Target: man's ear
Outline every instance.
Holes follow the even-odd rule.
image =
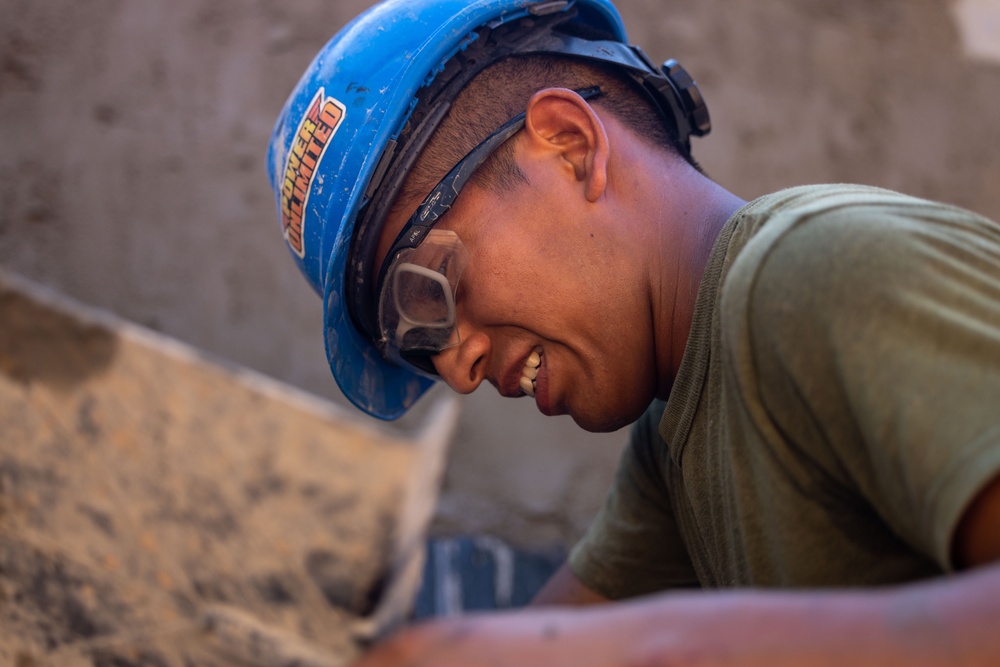
[[[597,201],[604,193],[607,183],[607,172],[609,153],[608,137],[604,124],[591,106],[576,92],[563,88],[548,88],[535,93],[528,102],[525,121],[525,128],[530,148],[557,156],[568,169],[572,169],[574,177],[584,185],[584,192],[588,201]]]

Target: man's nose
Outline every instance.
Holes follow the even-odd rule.
[[[476,389],[486,377],[488,369],[488,362],[491,345],[489,338],[484,333],[472,333],[467,336],[462,336],[460,344],[447,349],[431,358],[438,373],[452,389],[459,393],[466,394],[470,393]]]

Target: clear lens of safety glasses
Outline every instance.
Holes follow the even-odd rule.
[[[383,344],[387,353],[395,359],[407,362],[425,371],[433,372],[433,366],[426,362],[428,356],[459,343],[456,321],[455,297],[459,281],[468,259],[468,252],[458,235],[448,230],[431,229],[417,247],[402,250],[394,259],[386,274],[379,300],[379,323]],[[415,357],[422,359],[422,363],[413,361]]]

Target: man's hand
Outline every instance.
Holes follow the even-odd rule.
[[[563,564],[535,596],[531,602],[531,606],[539,607],[544,606],[580,606],[606,603],[611,601],[585,585],[569,568],[567,564]]]
[[[554,610],[474,614],[417,625],[396,635],[374,649],[357,667],[375,667],[432,665],[436,667],[470,667],[512,665],[561,665],[583,647],[578,643],[579,633],[587,624],[573,610]],[[604,662],[576,662],[577,665],[608,664],[609,655],[595,656]],[[603,650],[608,653],[613,647],[608,645]]]

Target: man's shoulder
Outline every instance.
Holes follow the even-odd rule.
[[[742,231],[733,235],[742,237],[727,282],[730,289],[748,288],[761,278],[762,267],[767,263],[769,277],[808,288],[811,280],[827,282],[846,278],[848,274],[861,281],[873,272],[891,272],[894,264],[912,265],[912,255],[929,237],[942,236],[964,237],[976,242],[982,237],[1000,239],[1000,226],[980,216],[957,207],[874,187],[853,185],[816,185],[787,189],[753,200],[737,214]]]
[[[931,217],[972,215],[954,207],[871,186],[843,184],[826,184],[794,187],[768,194],[751,201],[736,214],[740,226],[746,228],[744,234],[758,245],[768,245],[780,239],[792,230],[818,235],[846,227],[855,232],[876,231],[890,220],[910,219],[916,221]]]
[[[730,248],[731,265],[725,277],[719,298],[720,320],[728,346],[749,335],[750,319],[768,324],[763,330],[770,337],[777,336],[783,321],[794,329],[809,320],[826,327],[851,328],[863,320],[879,321],[887,310],[901,308],[905,301],[940,299],[943,294],[956,295],[967,289],[969,271],[978,271],[974,280],[987,281],[996,288],[1000,253],[1000,225],[963,209],[880,189],[860,186],[816,186],[783,191],[754,201],[744,209],[744,241]],[[953,266],[962,266],[962,271],[948,271]]]

